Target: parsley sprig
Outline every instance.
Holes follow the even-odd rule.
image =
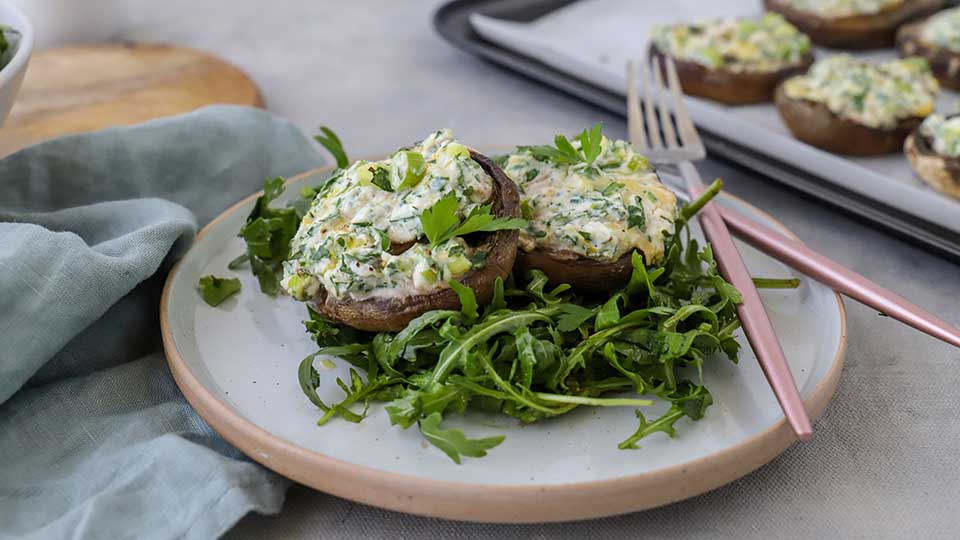
[[[521,146],[516,150],[529,152],[537,159],[563,165],[574,165],[580,163],[584,163],[592,166],[602,151],[602,124],[598,123],[590,128],[584,130],[575,138],[580,144],[580,149],[576,148],[564,135],[556,135],[554,139],[555,146],[544,145],[534,146]]]
[[[425,235],[432,246],[438,245],[452,238],[478,232],[492,232],[501,230],[525,228],[528,224],[524,219],[505,217],[496,217],[491,212],[491,205],[483,205],[475,207],[463,222],[459,219],[457,211],[459,206],[458,199],[451,192],[421,214],[420,219]]]

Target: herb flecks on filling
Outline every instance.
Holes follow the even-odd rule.
[[[322,287],[329,296],[359,299],[374,296],[401,296],[424,293],[447,286],[448,282],[483,264],[483,257],[458,236],[434,245],[426,244],[420,215],[447,196],[455,197],[457,218],[463,218],[490,201],[493,189],[492,179],[470,156],[469,149],[455,140],[451,131],[444,128],[411,147],[398,150],[388,159],[376,162],[360,161],[337,171],[319,191],[291,243],[291,255],[284,264],[283,287],[297,300],[307,300],[314,297]],[[414,243],[399,254],[390,253],[392,247]]]
[[[659,50],[668,56],[702,65],[715,70],[721,69],[734,72],[770,72],[801,63],[812,47],[809,38],[778,14],[769,13],[758,19],[724,19],[695,24],[680,24],[669,26],[658,26],[653,29],[653,40]]]
[[[807,100],[823,104],[833,113],[868,127],[880,129],[893,129],[903,118],[924,117],[933,112],[939,85],[933,76],[926,60],[919,58],[911,58],[878,62],[865,61],[848,55],[838,55],[817,62],[806,74],[786,80],[783,88],[788,98],[800,100]]]
[[[600,137],[597,125],[594,138],[584,138],[587,132],[571,142],[560,136],[557,147],[521,147],[507,159],[504,170],[520,187],[523,214],[529,225],[520,231],[520,248],[527,252],[537,249],[571,252],[598,261],[613,261],[635,249],[640,250],[649,264],[660,259],[664,253],[665,237],[673,233],[677,208],[675,194],[662,184],[648,160],[633,150],[627,142]],[[590,148],[584,148],[585,140]]]
[[[931,17],[927,21],[923,26],[920,35],[920,39],[925,42],[954,52],[960,52],[960,7],[942,11]]]

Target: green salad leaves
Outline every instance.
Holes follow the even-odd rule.
[[[384,402],[392,424],[405,428],[417,425],[425,439],[459,463],[462,456],[478,457],[500,443],[503,437],[472,439],[458,430],[440,428],[443,417],[473,409],[503,413],[527,424],[562,415],[581,407],[648,407],[654,396],[669,403],[666,412],[650,420],[637,408],[638,428],[619,445],[624,449],[635,449],[639,440],[658,431],[673,437],[676,423],[684,418],[701,419],[713,400],[701,377],[704,363],[718,360],[717,352],[735,362],[739,346],[732,333],[740,326],[734,308],[740,301],[740,293],[720,276],[711,249],[690,238],[682,243],[675,235],[662,262],[648,268],[639,254],[633,254],[633,276],[624,288],[602,297],[582,297],[565,285],[550,287],[546,276],[537,270],[497,282],[492,300],[479,306],[472,290],[459,283],[450,283],[461,297],[462,311],[438,310],[424,313],[398,333],[368,333],[341,328],[312,311],[306,328],[321,348],[301,363],[298,379],[307,398],[322,411],[320,425],[338,417],[351,422],[362,421],[371,402]],[[324,403],[316,394],[322,378],[314,366],[315,357],[330,355],[351,363],[350,380],[336,380],[344,395],[339,403]]]
[[[461,310],[436,310],[424,313],[398,332],[371,333],[335,324],[309,307],[305,328],[319,349],[299,363],[298,380],[305,397],[320,411],[318,426],[335,419],[361,423],[373,402],[382,402],[392,424],[404,429],[417,426],[424,439],[458,463],[465,457],[481,457],[505,440],[503,436],[472,438],[460,430],[442,426],[444,418],[473,409],[507,415],[527,424],[567,414],[581,407],[634,407],[638,425],[634,433],[625,433],[619,449],[638,449],[640,440],[658,432],[674,437],[679,421],[701,419],[714,400],[703,381],[703,365],[726,358],[736,363],[738,350],[736,305],[742,300],[738,291],[720,275],[710,245],[701,247],[686,231],[686,224],[722,187],[718,180],[695,201],[683,208],[663,258],[649,267],[638,253],[632,254],[632,277],[621,289],[598,296],[583,296],[566,285],[550,286],[546,275],[536,270],[496,280],[493,297],[480,303],[474,291],[456,280],[449,283],[460,299]],[[282,178],[269,179],[240,233],[248,250],[229,265],[233,270],[248,262],[264,293],[277,294],[283,261],[289,254],[289,244],[310,204],[350,163],[338,137],[326,126],[315,139],[330,151],[339,166],[324,185],[301,189],[301,199],[280,208],[270,206],[285,189]],[[449,195],[421,214],[424,233],[431,245],[474,232],[526,227],[523,219],[495,217],[489,205],[478,207],[462,220],[457,214],[458,201]],[[602,149],[599,123],[576,136],[579,148],[562,136],[555,137],[555,146],[520,147],[559,164],[594,164]],[[329,356],[351,364],[347,376],[334,379],[342,395],[337,402],[322,399],[317,391],[325,383],[314,363],[330,366]],[[214,306],[239,290],[239,281],[206,276],[200,281],[203,298]],[[787,288],[799,285],[794,279],[757,279],[757,286]],[[656,401],[667,402],[665,411],[647,417]],[[392,185],[386,175],[378,183],[384,190]]]
[[[241,284],[239,278],[222,278],[211,275],[200,277],[198,285],[203,299],[208,305],[215,307],[219,305],[229,297],[240,292],[241,288]]]

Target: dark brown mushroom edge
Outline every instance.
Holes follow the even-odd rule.
[[[331,320],[362,330],[374,332],[402,330],[411,320],[428,311],[439,309],[461,309],[460,301],[455,291],[447,287],[429,293],[391,298],[380,297],[359,299],[338,298],[328,295],[322,288],[312,302],[315,309]],[[463,237],[471,246],[488,254],[483,268],[470,270],[459,279],[461,283],[473,289],[479,303],[485,303],[491,298],[497,277],[506,280],[514,264],[517,251],[519,234],[518,230],[503,230],[490,233],[476,233]],[[493,180],[493,192],[491,198],[491,213],[499,217],[520,217],[520,205],[517,187],[493,161],[478,152],[471,150],[471,156]]]
[[[803,56],[802,62],[775,71],[763,72],[740,72],[722,69],[711,69],[701,64],[692,61],[673,58],[681,86],[685,94],[709,99],[729,105],[743,105],[769,102],[773,100],[776,88],[781,81],[804,72],[812,65],[815,57],[811,52]],[[665,54],[654,44],[650,44],[649,57],[659,59],[664,66]]]
[[[833,18],[825,18],[812,13],[796,9],[782,0],[764,0],[764,5],[767,10],[781,14],[801,31],[809,36],[813,42],[821,46],[848,49],[870,49],[887,47],[894,44],[897,30],[903,24],[929,15],[941,9],[944,5],[943,0],[905,0],[900,4],[877,13]]]
[[[597,261],[571,251],[561,251],[538,249],[528,252],[519,249],[517,256],[517,269],[523,273],[533,269],[539,269],[547,276],[551,284],[557,285],[567,283],[575,290],[583,293],[598,293],[622,288],[630,279],[632,272],[632,251],[611,262]]]
[[[919,177],[924,181],[939,191],[952,197],[960,199],[960,159],[941,155],[934,150],[931,140],[918,129],[908,136],[904,144],[904,152]]]
[[[923,119],[919,117],[911,117],[900,120],[895,128],[889,129],[881,129],[869,127],[838,115],[831,111],[822,103],[806,100],[789,98],[781,85],[776,92],[775,103],[782,119],[788,128],[796,138],[808,144],[830,152],[854,156],[872,156],[900,152],[906,137],[919,126]]]
[[[932,72],[944,87],[960,92],[960,53],[955,52],[928,42],[923,41],[920,37],[926,21],[921,21],[903,26],[897,34],[897,47],[902,57],[911,57],[916,56],[924,58],[929,62]]]

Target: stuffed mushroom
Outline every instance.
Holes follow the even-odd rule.
[[[898,48],[903,56],[919,56],[928,60],[935,75],[944,87],[960,91],[960,8],[953,8],[938,13],[923,21],[906,25],[899,30],[897,37]]]
[[[504,170],[520,187],[522,213],[528,225],[520,231],[520,247],[517,257],[518,269],[540,269],[554,283],[568,283],[578,291],[593,292],[615,289],[628,281],[632,271],[631,258],[635,251],[641,254],[646,265],[653,264],[662,259],[677,216],[676,194],[662,184],[654,168],[625,141],[614,141],[600,135],[598,126],[590,137],[585,130],[579,139],[560,145],[564,151],[550,147],[521,147],[506,159]],[[584,149],[584,141],[592,148]],[[558,143],[567,140],[558,136]]]
[[[517,250],[519,219],[520,211],[516,186],[492,161],[456,141],[449,130],[440,130],[412,147],[399,150],[387,160],[375,162],[359,161],[344,170],[340,170],[320,189],[292,241],[290,258],[285,262],[282,286],[295,299],[311,302],[320,313],[334,321],[367,331],[398,331],[413,319],[428,310],[460,308],[459,296],[450,284],[453,280],[472,288],[480,303],[490,299],[497,278],[505,279],[511,271]],[[487,215],[485,227],[477,231],[454,234],[471,216]]]
[[[819,45],[829,47],[855,49],[866,49],[887,47],[893,44],[897,30],[903,24],[935,12],[943,7],[943,0],[763,0],[767,10],[781,14]]]
[[[925,60],[915,58],[873,63],[843,54],[816,62],[807,74],[788,79],[778,89],[775,101],[783,121],[796,138],[819,148],[835,153],[864,156],[884,154],[899,151],[907,137],[934,108],[939,87]]]
[[[935,114],[928,117],[912,135],[906,140],[904,148],[905,153],[919,177],[938,190],[960,200],[960,115],[945,117]]]
[[[813,62],[810,40],[780,15],[768,14],[759,19],[739,19],[717,20],[695,24],[682,24],[654,27],[652,34],[649,56],[662,58],[668,56],[674,60],[681,85],[685,93],[733,105],[767,102],[772,100],[777,86],[783,79],[805,71]]]

